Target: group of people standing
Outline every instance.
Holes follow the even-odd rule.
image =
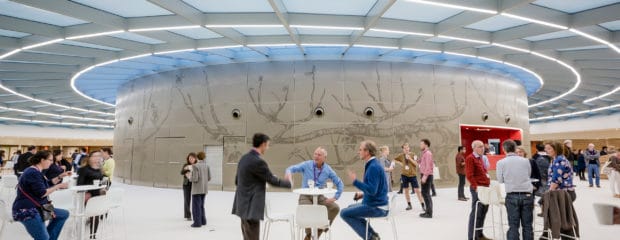
[[[193,222],[190,227],[197,228],[207,225],[207,222],[205,208],[205,199],[208,192],[208,184],[211,179],[211,174],[210,169],[205,160],[206,156],[205,152],[199,152],[198,154],[191,152],[186,156],[186,161],[181,170],[181,175],[183,175],[184,215],[185,219]],[[190,203],[191,205],[191,212],[190,209]]]
[[[366,140],[360,143],[358,155],[365,163],[363,179],[359,180],[353,171],[347,169],[347,176],[352,185],[361,191],[354,193],[354,201],[363,200],[341,210],[336,202],[342,194],[344,183],[326,162],[327,152],[323,147],[318,147],[313,154],[313,159],[288,167],[285,172],[284,178],[280,179],[272,173],[263,157],[270,144],[270,138],[265,134],[257,133],[252,138],[253,147],[248,153],[242,156],[238,164],[237,173],[235,180],[237,187],[235,194],[232,213],[241,219],[241,228],[244,239],[258,239],[260,235],[260,222],[263,218],[265,206],[265,188],[266,182],[275,187],[291,188],[292,174],[301,172],[302,178],[302,187],[308,187],[308,180],[312,180],[316,186],[323,187],[330,181],[336,186],[337,192],[331,199],[321,195],[317,199],[317,204],[327,206],[329,221],[331,225],[340,210],[340,216],[361,238],[376,240],[380,238],[377,232],[370,226],[366,229],[366,218],[387,216],[389,210],[388,193],[391,186],[388,168],[394,168],[392,161],[386,166],[384,161],[378,159],[379,149],[373,141]],[[416,160],[414,155],[407,155],[410,157],[402,157],[401,163],[419,170],[421,174],[422,190],[425,212],[419,216],[426,218],[432,218],[432,202],[430,192],[430,186],[433,180],[433,164],[432,154],[429,149],[431,142],[424,138],[420,144],[422,151],[422,156],[420,160]],[[298,204],[313,204],[313,196],[305,195],[300,195]],[[384,160],[389,155],[389,149],[385,146],[380,148]],[[413,184],[415,177],[411,176],[407,181],[414,186],[417,186],[417,181]],[[305,239],[310,239],[310,230],[306,229]],[[318,236],[329,229],[319,229]]]
[[[539,202],[542,210],[556,204],[556,200],[563,192],[569,201],[569,205],[576,200],[575,186],[573,180],[575,159],[580,158],[572,152],[572,141],[568,140],[563,143],[553,141],[536,145],[537,152],[531,159],[527,159],[525,149],[512,140],[507,140],[501,145],[507,156],[498,162],[496,168],[496,175],[499,183],[504,183],[506,192],[505,201],[509,226],[506,239],[534,239],[533,226],[535,196],[541,197]],[[467,156],[464,155],[465,151],[463,146],[459,146],[456,160],[457,172],[459,176],[459,185],[458,196],[459,200],[467,200],[464,195],[464,177],[470,184],[470,191],[472,198],[472,208],[469,219],[468,234],[468,239],[490,239],[483,235],[482,227],[489,206],[479,203],[478,187],[489,187],[491,183],[488,171],[488,163],[485,163],[484,146],[482,141],[477,140],[472,142],[473,152]],[[588,164],[590,178],[596,178],[596,186],[600,188],[598,167],[600,163],[593,144],[589,144],[587,152],[583,157]],[[579,237],[578,222],[576,227],[571,231],[561,232],[564,234]],[[611,167],[620,170],[620,165],[617,157],[613,157]],[[570,215],[569,211],[572,207],[560,210]],[[592,187],[592,179],[589,186]],[[553,217],[541,215],[541,217]]]
[[[78,175],[76,185],[92,185],[95,180],[107,180],[109,186],[113,175],[114,165],[111,148],[103,148],[99,151],[94,151],[84,157],[89,160],[83,161],[78,171],[70,162],[63,159],[61,150],[52,151],[44,150],[37,151],[35,146],[29,146],[27,152],[18,157],[18,168],[15,173],[18,177],[17,194],[12,206],[12,216],[14,220],[23,224],[30,235],[35,239],[47,239],[54,240],[58,238],[66,220],[69,216],[69,211],[62,209],[54,208],[52,217],[47,226],[38,209],[42,206],[50,202],[49,197],[53,192],[69,187],[69,182],[64,179],[71,176],[75,170]],[[93,190],[86,193],[86,204],[91,197],[105,194],[106,189]],[[91,238],[95,235],[99,218],[90,218]]]

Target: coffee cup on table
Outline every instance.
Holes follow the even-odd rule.
[[[311,190],[312,189],[315,187],[315,183],[314,180],[308,180],[307,184],[308,182],[308,186]]]
[[[100,180],[93,180],[93,185],[98,186],[100,185]]]

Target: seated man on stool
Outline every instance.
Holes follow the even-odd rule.
[[[356,174],[348,170],[348,175],[354,186],[362,191],[355,193],[354,199],[357,200],[363,198],[362,203],[353,204],[341,211],[340,215],[343,220],[352,227],[355,232],[363,239],[379,240],[380,238],[370,225],[368,229],[368,236],[365,236],[366,232],[366,222],[365,218],[380,217],[387,216],[389,210],[388,205],[388,194],[387,184],[382,164],[375,158],[377,150],[376,144],[372,141],[366,140],[361,143],[359,149],[359,155],[361,159],[365,161],[365,168],[363,182],[356,179]]]
[[[331,225],[334,219],[338,214],[340,210],[339,205],[334,202],[341,196],[343,189],[343,184],[341,180],[334,171],[325,161],[328,152],[322,147],[318,147],[314,152],[313,160],[308,160],[290,167],[286,169],[285,179],[292,181],[291,176],[292,173],[302,173],[302,188],[308,188],[308,180],[313,180],[316,187],[325,187],[328,179],[330,179],[337,187],[337,191],[334,197],[328,198],[322,195],[318,195],[318,204],[326,206],[328,213],[328,217]],[[304,204],[309,205],[313,204],[313,195],[300,195],[299,200],[299,204]],[[306,230],[306,235],[305,239],[307,240],[311,239],[310,230],[308,227]],[[318,229],[318,236],[322,235],[323,229]]]

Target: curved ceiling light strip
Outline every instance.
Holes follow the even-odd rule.
[[[596,109],[586,110],[568,113],[556,115],[541,117],[530,119],[530,121],[536,121],[552,119],[564,117],[568,117],[573,116],[585,114],[597,112],[607,110],[609,110],[620,107],[620,104],[616,104],[614,105],[597,108]]]
[[[620,87],[618,87],[613,90],[609,92],[603,94],[599,96],[584,100],[583,103],[587,103],[593,101],[601,99],[617,92],[620,91]]]
[[[45,116],[73,119],[85,121],[96,121],[112,123],[114,122],[114,120],[100,119],[97,118],[81,117],[66,115],[58,114],[54,114],[50,113],[33,111],[22,109],[7,107],[0,106],[0,110],[14,111],[19,112],[38,115]]]
[[[56,122],[52,121],[36,120],[17,118],[5,117],[0,117],[0,121],[8,121],[25,122],[29,123],[48,124],[66,126],[78,126],[85,127],[106,128],[114,128],[114,125],[92,124],[75,123],[69,122]]]
[[[579,35],[600,43],[604,44],[615,51],[615,52],[620,53],[620,48],[609,42],[597,37],[578,30],[574,28],[570,28],[566,26],[561,25],[548,22],[526,17],[516,15],[504,12],[499,13],[499,14],[507,17],[517,19],[551,27],[563,30],[568,30],[575,33]],[[439,3],[430,1],[422,0],[406,0],[412,2],[443,7],[465,10],[473,11],[491,14],[498,14],[498,12],[493,10],[470,7],[460,5],[444,3]],[[578,80],[574,87],[564,94],[560,95],[562,97],[557,97],[538,103],[534,104],[528,107],[540,106],[540,105],[552,102],[573,92],[578,88],[581,81],[580,75]],[[573,68],[569,67],[571,71],[575,72]],[[539,55],[537,53],[531,52],[535,55]]]
[[[607,45],[611,48],[620,53],[620,50],[614,45],[604,40],[575,29],[534,19],[506,13],[499,13],[502,15],[543,25],[554,27],[560,29],[568,29],[577,34]],[[492,14],[498,14],[497,11],[472,7],[421,0],[409,0],[407,1],[438,6]],[[557,59],[555,61],[571,70],[577,77],[577,84],[567,92],[551,99],[528,106],[529,107],[537,106],[551,102],[561,98],[571,93],[577,89],[581,81],[581,77],[573,67]],[[62,41],[63,39],[54,39],[54,40],[32,45],[19,49],[14,50],[0,56],[0,60],[26,49],[34,48]],[[202,26],[192,25],[190,26],[179,26],[156,28],[132,29],[128,30],[133,32],[182,29],[197,28]],[[66,39],[76,39],[106,35],[125,32],[121,30],[108,32],[97,33],[79,36],[69,37]],[[114,105],[90,97],[84,94],[75,87],[74,83],[75,77],[73,77],[71,85],[74,91],[78,92],[78,94],[86,98],[105,105],[114,106]],[[484,42],[477,40],[452,37],[452,39],[473,42]],[[248,27],[267,27],[280,26],[282,25],[248,25]],[[78,76],[100,64],[86,68],[75,75]],[[493,44],[497,46],[504,47],[514,50],[519,49],[507,45],[499,44]],[[227,25],[206,25],[206,27],[230,27]],[[50,105],[66,107],[72,109],[83,110],[53,103]],[[538,56],[545,56],[538,53],[527,50],[523,52],[528,52]],[[49,102],[36,99],[31,99],[43,103],[50,104]],[[551,61],[552,58],[543,57]],[[95,112],[97,111],[85,110],[88,112]],[[307,26],[298,26],[301,27],[309,27]],[[146,54],[146,56],[152,54]],[[119,60],[113,60],[112,62]],[[9,92],[16,93],[14,91]]]
[[[2,89],[10,93],[29,100],[34,101],[45,104],[54,106],[71,110],[76,110],[90,113],[94,113],[104,115],[112,116],[116,115],[114,113],[110,113],[92,110],[74,107],[64,105],[50,102],[30,97],[26,95],[17,92],[1,84],[0,85],[0,89]]]

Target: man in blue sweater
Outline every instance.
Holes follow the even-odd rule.
[[[365,161],[365,172],[363,181],[357,181],[355,172],[348,171],[349,177],[355,187],[363,192],[356,192],[354,196],[354,200],[363,199],[361,203],[353,204],[341,211],[340,215],[345,222],[350,225],[357,234],[363,239],[380,240],[379,236],[369,224],[368,237],[365,236],[366,232],[366,222],[365,218],[370,217],[383,217],[388,215],[388,186],[383,167],[375,157],[377,150],[376,144],[369,140],[361,142],[359,149],[359,155],[361,159]]]

